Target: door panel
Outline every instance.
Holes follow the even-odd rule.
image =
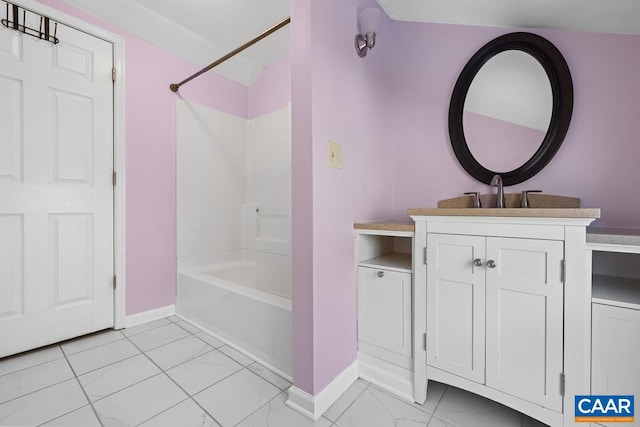
[[[16,32],[10,31],[9,30],[0,32],[0,59],[4,62],[22,62],[22,36]]]
[[[0,94],[2,94],[2,102],[0,102],[0,121],[1,137],[3,141],[0,145],[0,180],[7,179],[18,181],[22,181],[22,131],[21,124],[23,119],[22,114],[22,82],[17,79],[4,77],[0,76]]]
[[[0,247],[0,319],[23,314],[23,267],[24,263],[23,254],[23,217],[20,215],[0,215]]]
[[[0,142],[0,277],[0,357],[113,326],[113,187],[111,181],[113,166],[113,121],[112,44],[58,23],[59,45],[54,45],[0,26],[0,124],[2,131]]]
[[[92,98],[58,91],[51,90],[51,122],[53,126],[52,131],[51,164],[52,182],[65,182],[91,185],[91,179],[93,175],[92,161],[93,157],[94,132],[92,118],[94,110]]]
[[[58,214],[50,216],[50,259],[51,273],[50,282],[52,286],[53,307],[57,308],[72,303],[83,301],[90,301],[93,295],[93,264],[94,260],[92,254],[94,230],[93,223],[93,216],[89,214]]]
[[[427,364],[467,378],[480,383],[484,382],[485,349],[484,334],[485,294],[485,280],[484,267],[474,266],[474,259],[478,258],[484,260],[484,237],[437,234],[428,234],[427,246]]]
[[[487,360],[486,385],[557,411],[562,411],[562,397],[560,393],[560,375],[563,371],[562,358],[563,350],[563,283],[561,279],[561,264],[564,253],[564,242],[525,239],[493,238],[489,237],[487,241],[487,260],[495,261],[495,268],[487,268]]]

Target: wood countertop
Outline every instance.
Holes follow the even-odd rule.
[[[359,230],[372,230],[391,231],[414,232],[415,227],[413,221],[378,221],[374,222],[366,222],[354,223],[354,229]]]

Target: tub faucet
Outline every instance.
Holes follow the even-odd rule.
[[[496,173],[492,179],[490,185],[497,187],[496,208],[504,208],[506,207],[505,203],[505,199],[502,179],[500,175]]]

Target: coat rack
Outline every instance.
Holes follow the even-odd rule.
[[[40,16],[40,26],[38,30],[26,26],[26,16],[27,10],[23,9],[16,5],[6,3],[6,18],[1,20],[2,25],[7,28],[13,29],[27,35],[50,42],[54,44],[58,44],[60,40],[56,36],[58,23],[54,21],[54,27],[53,34],[50,34],[51,20],[49,17]],[[13,21],[9,19],[9,12],[12,8],[12,17]],[[20,23],[20,10],[22,10],[22,23]]]

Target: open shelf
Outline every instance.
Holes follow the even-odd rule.
[[[412,257],[410,253],[390,252],[385,254],[359,262],[358,265],[362,267],[367,267],[407,273],[411,273],[412,261]]]
[[[592,302],[596,303],[640,310],[640,279],[633,279],[614,276],[598,275],[592,275]]]

